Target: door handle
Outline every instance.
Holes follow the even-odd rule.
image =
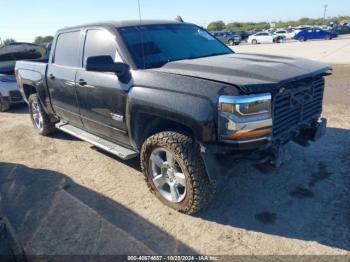
[[[53,80],[54,78],[55,80],[55,76],[53,74],[49,74],[49,78]]]
[[[80,86],[84,86],[88,84],[87,83],[84,79],[80,79],[78,82],[78,83]]]

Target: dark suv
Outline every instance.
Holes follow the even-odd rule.
[[[213,32],[213,34],[214,36],[225,44],[230,46],[239,45],[241,42],[241,38],[240,36],[230,32]]]

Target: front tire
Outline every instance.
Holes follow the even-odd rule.
[[[55,127],[54,123],[51,122],[49,117],[47,113],[44,111],[37,95],[38,94],[31,94],[28,100],[30,116],[33,124],[37,131],[40,135],[47,136],[53,133],[58,130]]]
[[[254,40],[251,41],[252,45],[254,45],[258,44],[258,41],[254,39]]]
[[[229,46],[234,46],[235,44],[234,40],[230,39],[228,42]]]
[[[214,192],[214,187],[210,182],[201,157],[199,147],[191,137],[175,132],[163,132],[152,136],[146,140],[142,147],[141,154],[141,165],[144,176],[150,191],[164,204],[180,212],[191,215],[198,211],[209,202]]]
[[[304,36],[300,36],[302,37],[299,37],[299,41],[302,42],[306,41],[306,38]]]

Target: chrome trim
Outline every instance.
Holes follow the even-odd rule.
[[[271,141],[271,137],[269,136],[264,136],[266,137],[255,138],[257,139],[243,140],[232,140],[222,139],[221,142],[232,144],[246,144],[250,143],[259,142],[266,140],[267,141]]]
[[[219,106],[224,103],[231,104],[237,104],[250,103],[259,101],[270,100],[272,99],[272,97],[270,93],[263,93],[265,94],[252,95],[234,96],[220,96],[219,101]]]

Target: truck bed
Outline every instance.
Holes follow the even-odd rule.
[[[29,90],[26,90],[27,86],[36,87],[36,92],[40,95],[45,96],[47,93],[46,77],[47,65],[46,60],[40,60],[38,61],[20,61],[16,62],[15,69],[17,81],[18,86],[23,96],[25,101],[28,102],[28,94]]]

